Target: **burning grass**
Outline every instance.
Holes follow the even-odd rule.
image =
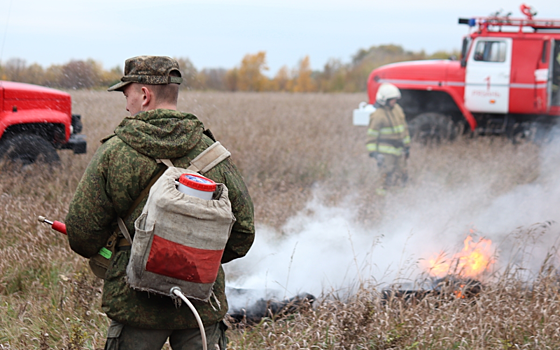
[[[306,209],[306,204],[320,189],[322,202],[329,206],[347,205],[350,199],[356,223],[363,228],[401,220],[408,207],[426,208],[423,215],[440,221],[443,215],[423,205],[427,199],[438,201],[448,196],[467,202],[470,214],[482,212],[489,207],[484,204],[521,186],[543,180],[539,148],[529,143],[515,146],[500,138],[463,139],[436,148],[413,145],[409,168],[411,180],[406,188],[393,190],[385,198],[375,195],[375,167],[364,151],[365,128],[351,126],[351,111],[365,97],[360,94],[188,93],[181,94],[180,109],[195,113],[227,148],[243,173],[254,201],[258,226],[275,228],[281,236],[287,220]],[[343,298],[327,291],[312,307],[277,319],[266,319],[252,327],[236,326],[228,333],[231,349],[297,349],[407,349],[560,348],[558,278],[554,267],[556,252],[543,265],[539,273],[526,277],[521,259],[512,259],[486,281],[482,290],[474,298],[457,298],[456,293],[430,293],[415,302],[401,298],[385,300],[378,282],[364,278],[356,293]],[[0,172],[0,349],[102,349],[108,320],[100,311],[100,283],[88,272],[86,261],[71,252],[64,237],[35,222],[39,214],[55,220],[63,219],[73,192],[100,139],[110,133],[126,113],[122,95],[101,92],[73,91],[74,112],[82,114],[90,148],[85,156],[61,152],[61,167],[52,169],[35,165],[16,171]],[[515,232],[518,242],[525,242],[528,228]],[[450,206],[443,216],[456,217],[458,209]],[[453,225],[451,221],[442,226],[445,233]],[[430,258],[436,251],[426,251],[424,258]]]
[[[427,260],[423,267],[432,275],[442,277],[451,273],[467,278],[475,278],[491,268],[496,261],[493,255],[492,245],[492,241],[484,238],[480,238],[475,241],[470,234],[464,241],[464,247],[461,251],[448,259],[443,252]]]

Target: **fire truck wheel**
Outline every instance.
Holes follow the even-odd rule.
[[[0,143],[0,161],[5,161],[18,162],[24,165],[26,165],[37,162],[50,163],[57,163],[60,159],[55,148],[46,140],[38,135],[28,134],[20,134],[7,139]]]
[[[538,118],[533,122],[531,124],[529,130],[529,136],[532,142],[538,145],[542,145],[546,144],[551,141],[553,135],[552,130],[552,126],[548,123],[546,123],[542,118]]]
[[[412,140],[425,144],[435,142],[439,143],[444,140],[453,140],[457,135],[457,129],[452,120],[444,115],[436,113],[423,113],[414,118],[408,123],[409,131]]]

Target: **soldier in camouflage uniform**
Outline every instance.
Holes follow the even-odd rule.
[[[123,91],[127,101],[127,110],[131,115],[123,120],[111,136],[105,138],[87,168],[77,188],[66,218],[68,237],[71,248],[80,255],[89,258],[96,254],[106,243],[111,234],[117,229],[117,217],[125,218],[127,211],[152,178],[164,165],[156,163],[155,158],[172,159],[175,166],[186,168],[190,161],[215,142],[211,133],[204,131],[204,126],[194,115],[177,111],[178,86],[181,82],[178,63],[169,57],[153,56],[139,56],[127,60],[125,64],[125,74],[120,83],[111,87],[108,91]],[[102,300],[102,309],[112,321],[108,331],[108,338],[104,349],[161,349],[168,337],[173,349],[202,349],[201,338],[195,317],[186,305],[177,306],[171,298],[134,290],[126,284],[126,268],[130,255],[130,247],[120,243],[105,276]],[[229,157],[204,175],[228,187],[232,210],[236,218],[222,258],[222,264],[243,256],[248,252],[254,238],[253,205],[241,175]],[[221,266],[213,290],[214,296],[209,303],[192,300],[205,326],[209,349],[226,349],[225,331],[227,327],[223,321],[228,308],[225,292],[225,276]],[[134,235],[134,222],[141,212],[147,199],[143,199],[125,222],[130,234]]]

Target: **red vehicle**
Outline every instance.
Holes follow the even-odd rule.
[[[401,90],[402,98],[399,102],[406,114],[413,137],[420,138],[431,137],[452,138],[465,129],[481,134],[503,134],[515,138],[538,134],[550,130],[560,115],[560,20],[535,19],[533,9],[521,4],[521,11],[527,18],[518,19],[500,15],[459,20],[459,24],[468,24],[471,33],[463,38],[461,60],[439,60],[404,62],[386,65],[374,70],[368,78],[368,91],[369,103],[373,105],[378,87],[383,83],[392,83]]]
[[[87,145],[84,135],[80,135],[82,128],[81,116],[71,114],[71,98],[68,93],[35,85],[4,81],[0,81],[0,160],[20,161],[25,165],[36,161],[55,162],[60,159],[56,149],[72,149],[75,154],[85,153]]]

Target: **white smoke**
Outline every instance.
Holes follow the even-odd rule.
[[[343,294],[351,291],[361,282],[379,285],[396,282],[414,281],[423,271],[419,264],[419,260],[429,258],[441,251],[453,253],[461,249],[463,240],[472,230],[492,240],[498,257],[497,269],[503,268],[506,264],[523,265],[529,276],[539,269],[547,253],[557,244],[558,225],[553,223],[560,220],[560,139],[544,147],[541,152],[540,172],[534,181],[516,186],[507,193],[492,195],[492,185],[478,179],[471,179],[443,192],[437,184],[442,180],[435,174],[427,181],[386,196],[383,219],[374,227],[365,227],[358,221],[352,197],[337,207],[326,206],[319,196],[315,196],[300,213],[289,219],[281,233],[266,227],[258,227],[256,240],[247,257],[231,262],[225,266],[226,272],[239,277],[228,281],[228,286],[268,291],[268,295],[284,298],[306,291],[317,296],[334,291]],[[505,174],[493,174],[499,177]]]

